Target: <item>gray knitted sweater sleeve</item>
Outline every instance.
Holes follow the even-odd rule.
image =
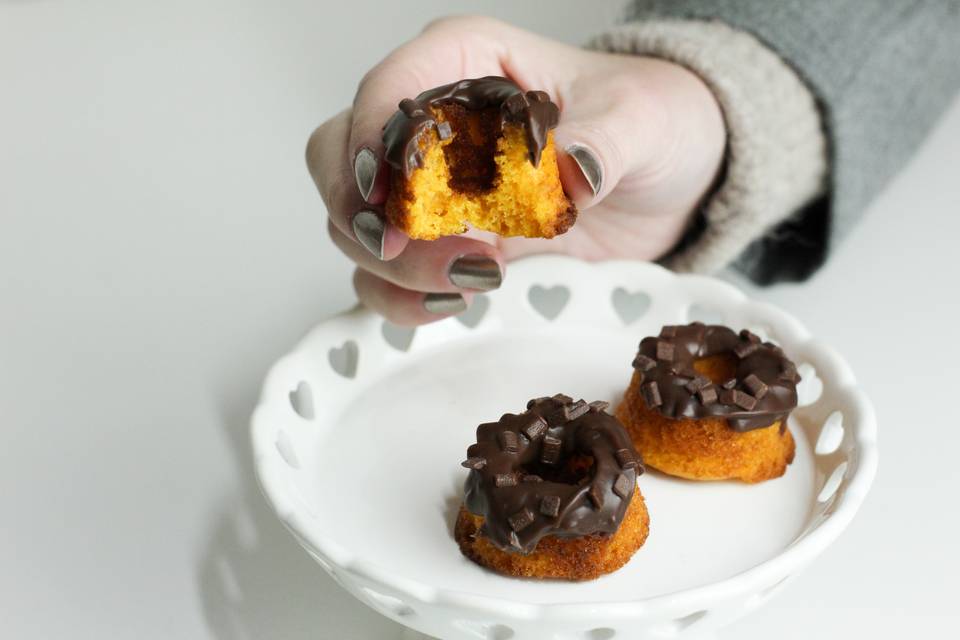
[[[755,280],[762,283],[804,279],[822,264],[831,248],[849,232],[873,197],[907,160],[960,88],[960,2],[956,0],[776,0],[635,0],[629,11],[628,23],[595,40],[594,47],[673,58],[694,68],[708,83],[723,86],[725,73],[736,75],[736,69],[723,70],[715,55],[707,57],[713,64],[698,64],[698,42],[684,44],[693,53],[673,55],[672,33],[680,33],[690,41],[689,33],[677,29],[677,23],[707,27],[720,25],[750,37],[761,46],[773,51],[808,89],[817,106],[827,149],[819,188],[803,188],[790,198],[766,199],[765,212],[758,214],[767,224],[737,246],[737,254],[725,257]],[[710,248],[711,203],[707,203],[703,239],[689,238],[680,264],[694,265],[691,270],[710,270],[717,267],[716,260],[704,262],[708,269],[697,269],[699,255]],[[801,149],[798,156],[809,155],[808,170],[781,163],[779,180],[792,172],[809,182],[818,178],[813,155]],[[738,111],[735,100],[750,100],[751,88],[742,87],[719,101],[725,110]],[[740,182],[735,190],[739,195],[764,185]],[[736,205],[728,202],[723,217],[736,218]],[[765,180],[762,168],[749,174],[753,181]],[[737,157],[731,157],[727,173],[736,168]],[[765,86],[752,87],[756,100]],[[778,83],[773,72],[761,79]],[[784,111],[800,110],[781,101]],[[792,210],[769,212],[779,206]]]

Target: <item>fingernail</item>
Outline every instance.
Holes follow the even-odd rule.
[[[466,301],[460,293],[429,293],[424,297],[423,306],[428,312],[439,315],[447,315],[459,313],[467,309]]]
[[[379,165],[376,155],[369,149],[364,147],[357,153],[354,163],[355,177],[358,188],[364,201],[367,200],[374,186]]]
[[[574,159],[588,183],[595,197],[601,191],[603,179],[603,168],[598,158],[594,152],[586,147],[578,144],[574,144],[567,147],[565,151]]]
[[[458,287],[483,291],[488,291],[499,288],[502,282],[502,275],[499,264],[492,258],[480,255],[468,255],[458,258],[452,265],[449,272],[450,282]]]
[[[352,222],[352,227],[356,237],[361,244],[371,253],[379,259],[383,261],[384,249],[385,223],[382,217],[373,211],[363,210],[354,215]]]

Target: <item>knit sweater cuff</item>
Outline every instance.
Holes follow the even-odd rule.
[[[725,174],[722,182],[704,206],[706,226],[701,235],[664,260],[668,266],[679,271],[714,272],[734,261],[751,242],[772,231],[776,226],[824,191],[827,171],[826,138],[814,97],[796,73],[774,52],[751,35],[716,21],[654,19],[622,25],[594,38],[587,47],[603,51],[660,57],[684,66],[698,74],[712,90],[723,111],[728,137]]]

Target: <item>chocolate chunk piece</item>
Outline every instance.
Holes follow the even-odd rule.
[[[502,431],[499,436],[499,442],[501,450],[508,453],[517,453],[519,450],[519,443],[517,433],[512,431]]]
[[[539,510],[541,514],[550,517],[558,517],[561,500],[559,496],[553,495],[543,496],[541,500]]]
[[[520,511],[512,515],[508,519],[509,525],[514,532],[520,532],[528,526],[534,521],[534,516],[529,509],[524,508]]]
[[[590,408],[588,404],[582,399],[570,405],[565,405],[563,409],[565,420],[570,421],[575,420],[588,412]]]
[[[559,461],[562,443],[561,439],[548,435],[543,438],[543,442],[540,461],[546,464],[555,464]]]
[[[610,405],[607,401],[593,401],[589,403],[589,407],[593,410],[600,412],[604,412]]]
[[[676,337],[677,333],[678,327],[674,325],[667,325],[662,327],[659,337],[664,338],[672,338]]]
[[[452,130],[451,125],[447,122],[439,122],[437,125],[437,130],[438,136],[440,140],[446,140],[450,138],[452,134]]]
[[[738,406],[748,411],[753,410],[757,403],[756,398],[740,390],[734,390],[734,403]]]
[[[531,400],[527,403],[526,407],[528,410],[533,408],[535,405],[550,399],[551,398],[545,397],[540,397]]]
[[[741,342],[733,348],[733,352],[736,357],[740,359],[744,359],[755,352],[760,348],[760,344],[756,342]]]
[[[517,486],[517,479],[514,473],[505,473],[503,474],[496,474],[494,481],[495,482],[495,486],[499,488],[504,487],[512,487]]]
[[[701,389],[711,384],[711,380],[702,375],[698,374],[685,384],[685,389],[691,393],[695,393]]]
[[[536,414],[531,414],[531,422],[523,428],[523,432],[532,442],[538,438],[546,431],[548,426],[546,420],[542,417]]]
[[[646,372],[648,371],[656,366],[656,361],[648,356],[642,354],[638,354],[633,361],[632,366],[642,372]]]
[[[638,465],[636,458],[632,452],[629,449],[623,448],[617,450],[615,453],[615,457],[619,466],[623,469],[632,468],[636,468]]]
[[[644,399],[649,407],[656,407],[662,405],[662,400],[657,383],[655,381],[651,381],[642,385],[641,390]]]
[[[743,391],[735,389],[724,389],[720,395],[721,402],[726,405],[735,405],[749,411],[753,409],[756,405],[756,399]]]
[[[697,391],[698,400],[704,405],[712,404],[718,400],[718,394],[716,388],[713,386],[708,386]]]
[[[588,491],[587,495],[590,501],[593,505],[595,509],[602,509],[604,502],[604,493],[601,487],[597,484],[593,484]]]
[[[768,386],[755,374],[751,373],[743,380],[743,384],[752,395],[758,400],[762,398],[768,391]]]
[[[479,470],[485,467],[487,463],[486,459],[482,457],[470,457],[461,463],[463,467],[474,470]]]
[[[631,494],[634,485],[625,474],[621,473],[618,476],[612,487],[614,493],[622,499],[627,499]]]
[[[743,339],[748,341],[748,342],[757,344],[761,343],[760,337],[755,334],[747,329],[740,330],[739,336]]]
[[[732,378],[725,381],[722,385],[723,389],[728,389],[726,390],[735,389],[737,382],[736,378]]]
[[[657,360],[669,362],[674,359],[675,349],[674,344],[662,340],[657,342],[656,347],[656,356]]]
[[[570,404],[573,400],[571,397],[561,393],[553,395],[552,399],[556,401],[565,404]]]

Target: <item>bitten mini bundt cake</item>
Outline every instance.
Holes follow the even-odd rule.
[[[787,416],[797,405],[796,383],[800,380],[796,367],[779,347],[745,330],[738,334],[726,327],[693,323],[687,326],[664,326],[659,337],[644,337],[633,364],[634,373],[617,414],[643,455],[647,465],[670,475],[697,480],[737,479],[754,483],[782,476],[794,458],[795,443],[786,425]]]
[[[552,131],[559,121],[559,109],[543,91],[523,91],[507,78],[491,76],[460,81],[424,92],[414,99],[405,99],[383,129],[387,162],[392,166],[390,191],[386,205],[386,217],[411,238],[429,240],[466,231],[469,225],[504,236],[551,237],[565,232],[576,219],[576,208],[565,194],[560,182]]]
[[[477,428],[477,442],[468,448],[468,459],[462,464],[470,470],[465,486],[465,499],[455,526],[455,537],[463,554],[478,564],[508,576],[589,580],[623,567],[647,538],[650,520],[643,499],[636,485],[637,476],[643,471],[642,462],[622,425],[605,410],[608,403],[577,401],[558,393],[555,397],[530,400],[527,412],[503,415],[498,422],[482,424]]]

